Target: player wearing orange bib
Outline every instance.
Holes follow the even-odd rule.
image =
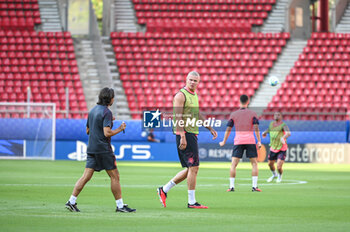
[[[235,186],[236,168],[245,151],[246,157],[250,159],[252,166],[252,192],[261,192],[257,185],[258,179],[257,146],[260,148],[261,144],[259,128],[259,123],[257,115],[255,112],[247,108],[249,104],[249,97],[246,95],[240,95],[240,109],[232,113],[229,120],[227,124],[227,128],[225,133],[223,141],[219,143],[220,146],[224,146],[230,134],[234,125],[236,134],[234,139],[234,143],[232,157],[232,163],[230,173],[230,186],[227,192],[235,192]],[[255,141],[254,132],[255,132],[258,141],[257,145]]]

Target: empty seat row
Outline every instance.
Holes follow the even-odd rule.
[[[65,60],[63,59],[71,60],[75,59],[75,53],[72,51],[68,53],[64,52],[49,52],[51,53],[44,51],[29,52],[17,51],[0,51],[0,58],[4,59],[9,58],[13,59],[17,58],[18,59],[25,58],[30,60],[31,59],[36,59],[34,60],[41,59],[56,59]]]
[[[193,62],[198,61],[198,62],[202,61],[211,60],[216,60],[220,63],[220,60],[215,58],[218,54],[222,54],[221,59],[225,61],[224,65],[228,64],[229,65],[226,61],[234,62],[239,60],[248,62],[252,60],[258,62],[262,60],[273,61],[277,60],[277,55],[280,51],[276,49],[275,51],[271,49],[269,53],[265,53],[261,52],[261,54],[253,53],[252,54],[248,53],[236,53],[232,54],[226,53],[201,53],[205,56],[207,55],[208,58],[204,58],[200,57],[192,60],[188,55],[188,58],[183,60],[179,59],[175,59],[169,58],[173,61],[178,61],[176,60]],[[155,62],[160,60],[161,55],[155,56],[150,55],[152,54],[143,54],[145,55],[140,54],[124,53],[116,53],[116,60],[135,60],[137,63],[137,60],[144,60],[144,62],[150,63]],[[197,65],[191,63],[190,67],[191,66],[195,66]],[[167,53],[165,50],[163,53]],[[194,52],[196,51],[191,51]],[[176,56],[171,56],[174,57]],[[185,56],[180,56],[183,57]]]
[[[30,73],[26,73],[20,74],[22,73],[17,73],[15,74],[11,73],[3,74],[5,73],[0,73],[0,82],[1,84],[3,80],[7,80],[9,84],[11,80],[12,81],[16,81],[19,80],[21,83],[26,84],[28,80],[34,82],[32,83],[37,83],[39,79],[40,80],[45,81],[58,80],[62,80],[67,81],[72,80],[76,81],[80,80],[80,78],[78,74],[69,74],[71,73],[65,74],[61,74],[45,73],[37,74],[33,73],[29,74]]]
[[[315,67],[313,68],[329,66],[330,67],[350,67],[350,60],[343,59],[339,59],[337,60],[331,60],[327,61],[311,60],[312,61],[306,60],[299,60],[295,62],[295,67]]]
[[[226,39],[230,40],[235,39],[274,39],[272,38],[279,39],[281,38],[286,39],[290,39],[290,34],[285,32],[283,33],[256,33],[252,32],[244,33],[240,33],[232,32],[234,33],[222,32],[200,32],[198,33],[170,32],[159,33],[155,32],[138,32],[134,33],[130,32],[111,32],[110,36],[113,40],[116,39],[192,39]],[[0,33],[1,36],[1,30]]]
[[[164,68],[160,67],[155,68],[151,67],[146,68],[140,67],[139,68],[133,67],[130,68],[126,67],[120,67],[119,69],[119,73],[124,75],[127,74],[173,74],[171,73],[178,74],[187,74],[185,73],[187,72],[183,70],[190,70],[196,68],[196,66],[185,66],[183,67]],[[252,74],[256,75],[261,74],[265,75],[269,72],[267,67],[262,68],[254,67],[249,68],[249,67],[242,68],[240,67],[235,68],[229,67],[230,68],[210,67],[197,67],[197,70],[202,73],[207,73],[211,75],[224,74],[243,74],[248,75]]]
[[[314,39],[308,40],[307,45],[309,47],[314,47],[315,51],[318,48],[323,47],[323,49],[327,49],[327,47],[338,46],[346,46],[350,45],[349,40],[345,38],[341,38],[337,39],[327,39],[323,40],[319,39]]]
[[[56,59],[36,59],[30,58],[32,59],[19,58],[21,59],[13,58],[3,58],[5,59],[0,59],[0,65],[7,66],[11,65],[14,66],[32,66],[36,65],[41,66],[77,66],[77,61],[75,60],[70,60],[62,59],[64,60]]]
[[[149,55],[154,56],[163,56],[170,53],[175,54],[187,54],[188,56],[194,53],[197,54],[205,54],[211,56],[215,54],[209,54],[212,53],[227,55],[234,55],[234,53],[250,53],[253,57],[255,53],[280,53],[282,48],[286,42],[281,42],[274,46],[236,46],[232,45],[212,46],[207,45],[203,46],[198,45],[196,46],[154,46],[156,45],[148,46],[147,45],[141,46],[129,46],[117,45],[113,48],[116,54],[122,54],[126,56],[130,54],[136,56],[145,56]],[[322,56],[319,60],[327,57]],[[338,56],[336,53],[334,56]],[[308,59],[307,57],[303,59]]]
[[[147,22],[147,31],[152,32],[173,32],[171,31],[180,32],[205,32],[209,31],[214,32],[251,32],[251,24],[247,20],[244,22],[240,22],[234,23],[230,22],[226,23],[219,23],[215,22],[207,23],[200,24],[195,22],[191,23],[186,21],[176,22],[161,22],[157,21],[153,22]],[[260,19],[256,24],[261,26],[263,22]],[[139,21],[140,24],[144,24],[145,22]]]
[[[333,33],[317,32],[318,33],[313,33],[311,34],[311,38],[310,40],[316,39],[321,41],[324,40],[332,39],[332,42],[335,39],[341,40],[344,39],[350,39],[350,34],[348,33]]]
[[[38,0],[0,0],[0,3],[38,3]]]
[[[350,54],[350,53],[340,53],[342,54],[336,53],[335,54],[329,53],[319,53],[315,54],[311,53],[305,54],[304,53],[299,56],[300,60],[307,60],[311,61],[316,60],[349,60]],[[345,48],[344,49],[345,51]]]
[[[160,49],[156,51],[140,53],[131,53],[133,52],[126,53],[122,52],[117,48],[114,49],[116,56],[117,62],[122,62],[122,64],[126,64],[126,62],[135,62],[135,65],[140,66],[142,65],[151,66],[152,63],[158,63],[163,61],[172,63],[173,62],[190,61],[188,62],[197,61],[201,64],[206,61],[212,61],[225,62],[223,65],[228,62],[233,62],[232,65],[238,65],[238,62],[243,62],[244,64],[249,61],[254,62],[260,62],[272,60],[276,60],[276,54],[279,54],[281,51],[281,47],[261,49],[258,54],[258,52],[254,53],[246,51],[243,49],[241,50],[236,47],[226,48],[225,47],[220,50],[203,48],[203,52],[200,48],[199,50],[195,49],[194,53],[190,52],[184,53],[176,53],[169,49],[169,52],[165,52]],[[257,50],[260,50],[258,47]]]
[[[34,18],[34,20],[40,19],[40,12],[39,10],[33,11],[15,10],[8,10],[0,9],[0,17],[4,18],[5,17],[16,17],[20,18],[21,17],[30,18]]]
[[[166,60],[159,61],[157,60],[153,61],[139,62],[132,60],[121,60],[117,62],[118,66],[125,66],[132,67],[136,66],[149,67],[156,67],[160,66],[165,67],[178,67],[176,66],[185,67],[208,67],[206,68],[215,67],[242,67],[240,68],[249,67],[272,67],[273,64],[271,60],[262,61],[260,60],[256,61],[252,60],[243,60],[239,61],[223,60],[223,61],[216,59],[212,61],[208,60],[206,61],[196,60],[183,60],[179,61],[175,60],[170,61]],[[224,57],[221,59],[225,59]]]
[[[276,0],[132,0],[134,4],[188,4],[192,5],[193,4],[214,4],[212,5],[221,4],[225,4],[223,5],[232,4],[246,4],[244,5],[251,4],[275,4]]]
[[[5,19],[1,19],[0,17],[0,28],[5,29],[15,29],[30,30],[34,30],[34,25],[35,23],[33,19],[29,18],[24,18],[16,19],[18,18]]]
[[[304,84],[313,85],[317,82],[318,85],[322,84],[322,82],[327,83],[325,82],[336,84],[338,84],[350,82],[350,73],[344,74],[321,74],[321,75],[312,73],[314,74],[306,74],[302,75],[298,74],[292,75],[287,75],[286,80],[289,83],[291,83],[291,86],[295,86],[296,87],[300,85],[298,84]]]
[[[344,67],[327,67],[321,68],[307,67],[309,68],[303,67],[301,67],[297,68],[295,67],[291,69],[290,73],[293,74],[320,74],[318,75],[325,74],[349,74],[350,72],[350,68]]]
[[[53,45],[33,45],[29,44],[25,45],[21,44],[10,44],[12,45],[2,44],[0,41],[0,51],[35,51],[33,52],[38,51],[63,52],[74,52],[74,46],[72,45],[63,45],[63,44],[56,46],[55,44]]]
[[[8,38],[15,37],[29,37],[33,39],[36,38],[45,38],[49,39],[51,38],[55,38],[59,39],[60,38],[71,39],[71,33],[69,32],[45,32],[41,31],[35,32],[37,31],[18,30],[4,30],[0,29],[0,38],[5,37],[10,37]]]
[[[55,44],[62,45],[66,44],[71,45],[73,45],[73,41],[71,38],[67,39],[63,38],[48,38],[44,37],[40,38],[36,37],[30,38],[32,37],[1,37],[0,39],[0,43],[5,44],[12,45],[10,44],[25,45],[46,45],[46,46]]]
[[[220,75],[216,74],[217,75],[203,75],[201,78],[201,82],[210,82],[215,83],[217,87],[220,85],[225,86],[229,88],[236,86],[237,89],[243,82],[247,82],[253,86],[257,83],[261,82],[265,79],[263,75],[257,75],[249,74],[251,75],[240,74],[236,75],[232,73],[228,75],[224,74]],[[141,86],[141,83],[153,82],[156,83],[161,83],[165,82],[168,83],[171,89],[173,82],[181,84],[186,80],[186,76],[180,75],[149,75],[142,74],[140,75],[135,74],[133,75],[125,75],[122,79],[124,84],[128,83],[137,88]],[[201,88],[201,86],[198,87]]]
[[[179,39],[175,40],[167,39],[150,39],[146,40],[142,39],[137,40],[135,39],[128,40],[128,39],[117,40],[117,39],[111,41],[114,46],[128,46],[130,43],[134,47],[139,48],[142,46],[174,46],[178,47],[195,46],[217,46],[221,47],[224,46],[247,47],[257,47],[261,46],[265,47],[266,46],[270,47],[279,46],[284,46],[286,42],[285,43],[285,39],[244,39],[246,40],[238,39],[225,40],[223,39],[211,39],[195,39],[191,40],[187,39],[183,40]]]
[[[169,21],[172,19],[180,19],[195,20],[199,22],[205,23],[205,19],[226,19],[230,20],[239,19],[265,19],[269,15],[265,12],[151,12],[153,11],[143,12],[136,12],[136,16],[139,21],[144,19],[147,24],[149,19],[165,19],[165,20],[169,19]]]
[[[24,90],[28,87],[37,87],[41,88],[44,87],[57,88],[70,87],[74,87],[78,88],[83,86],[80,80],[68,79],[70,80],[39,80],[41,81],[36,80],[24,81],[0,80],[0,87],[3,87],[11,89],[12,88],[17,88],[20,90]],[[81,89],[77,89],[76,92],[79,93],[83,93]],[[10,92],[10,90],[3,90],[6,91]]]
[[[79,73],[78,68],[79,67],[59,66],[0,66],[0,72],[9,73],[56,73],[71,73],[75,74]]]
[[[39,4],[36,2],[20,3],[13,3],[7,2],[9,3],[1,2],[0,3],[0,9],[11,10],[22,10],[20,9],[27,10],[38,10],[39,8]]]

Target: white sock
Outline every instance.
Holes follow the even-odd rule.
[[[256,188],[257,187],[258,177],[259,176],[252,176],[252,187]]]
[[[235,186],[235,178],[230,178],[230,188],[234,188]]]
[[[278,174],[278,179],[281,179],[282,178],[282,174]]]
[[[166,193],[173,187],[177,184],[172,180],[170,180],[167,184],[163,186],[163,191]]]
[[[273,176],[276,177],[277,176],[277,172],[276,171],[272,171]]]
[[[76,202],[77,197],[76,197],[72,195],[71,196],[69,200],[70,203],[74,205]]]
[[[119,209],[124,207],[123,199],[121,198],[117,200],[116,201],[117,208],[119,208]]]
[[[195,190],[188,190],[188,202],[189,204],[193,204],[196,203],[195,196]]]

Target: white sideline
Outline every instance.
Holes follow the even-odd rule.
[[[0,186],[19,186],[38,187],[74,187],[74,184],[13,184],[10,183],[6,184],[0,184]],[[287,185],[292,185],[305,184],[309,183],[307,181],[293,180],[284,180],[280,183],[262,183],[266,181],[265,179],[259,181],[259,186],[271,186],[276,185],[274,186]],[[123,184],[122,187],[137,188],[156,188],[160,186],[156,185],[133,185]],[[222,186],[226,186],[229,184],[198,184],[197,187],[209,187]],[[110,185],[108,184],[98,185],[100,184],[88,184],[87,187],[110,187]],[[245,183],[241,184],[240,185],[239,180],[250,180],[252,179],[250,179],[246,178],[237,180],[236,185],[241,186],[248,186],[252,184],[250,183]],[[187,185],[183,184],[181,186],[181,184],[177,187],[187,187]]]

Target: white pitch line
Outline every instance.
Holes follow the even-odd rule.
[[[0,186],[11,186],[36,187],[74,187],[74,184],[13,184],[10,183],[6,184],[0,184]],[[283,182],[279,183],[264,183],[260,182],[258,186],[268,186],[287,185],[292,185],[305,184],[309,183],[307,181],[291,180],[283,180]],[[156,188],[160,186],[156,185],[133,185],[123,184],[122,187],[137,188]],[[196,186],[201,187],[208,187],[223,186],[227,186],[227,184],[199,184]],[[87,187],[110,187],[110,185],[108,184],[101,184],[103,185],[97,184],[90,184],[92,185],[87,185]],[[236,185],[243,186],[248,186],[252,184],[248,183],[250,184],[241,183],[243,184],[237,183],[236,184]],[[185,185],[178,185],[181,187],[188,187]],[[251,180],[247,178],[243,179],[240,180]]]

